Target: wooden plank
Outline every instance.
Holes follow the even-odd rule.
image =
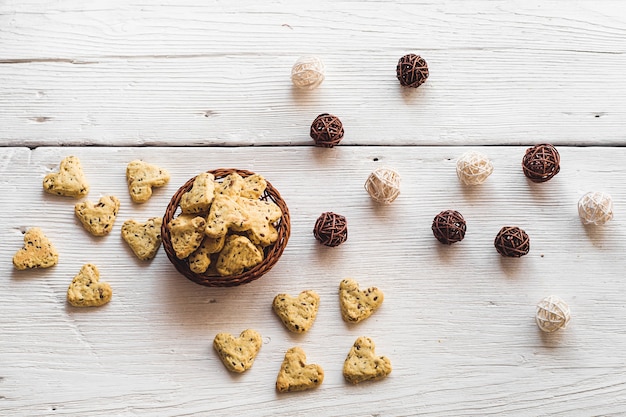
[[[128,1],[93,2],[89,5],[73,0],[49,2],[35,1],[25,3],[3,2],[0,12],[0,144],[11,146],[70,145],[180,145],[277,146],[311,144],[307,131],[313,119],[323,111],[339,115],[346,127],[345,145],[517,145],[545,141],[567,145],[624,145],[626,83],[621,73],[625,65],[626,8],[619,2],[605,1],[561,2],[492,2],[488,1],[418,2],[317,2],[314,6],[282,1],[265,4],[241,1],[231,5],[191,0],[180,6],[178,2],[162,2],[158,7]],[[291,67],[300,54],[320,54],[327,66],[327,79],[318,90],[306,93],[293,90],[289,77]],[[400,88],[394,74],[398,58],[408,52],[420,53],[428,60],[431,76],[417,92]]]
[[[622,328],[625,300],[624,267],[625,148],[561,147],[562,171],[545,185],[527,182],[519,166],[525,147],[477,147],[491,157],[496,170],[483,186],[465,190],[455,177],[455,160],[466,147],[338,147],[330,149],[297,146],[268,148],[135,148],[53,147],[0,149],[0,212],[2,299],[0,314],[2,368],[0,372],[0,414],[15,415],[330,415],[524,415],[623,414],[626,410],[626,337]],[[199,287],[177,274],[162,251],[152,262],[137,262],[118,234],[123,220],[162,214],[171,194],[188,178],[204,170],[234,166],[262,173],[283,194],[292,215],[292,236],[281,260],[267,276],[248,285],[225,290]],[[41,179],[70,153],[80,157],[91,186],[89,200],[111,192],[123,202],[113,233],[105,238],[90,238],[73,217],[74,200],[44,194]],[[342,363],[353,341],[362,334],[374,338],[379,354],[389,356],[395,369],[387,380],[355,386],[348,385],[341,376]],[[214,336],[221,331],[236,333],[251,327],[263,334],[264,344],[252,369],[239,377],[226,372],[210,345]],[[323,365],[327,378],[318,390],[297,394],[277,395],[273,385],[286,348],[301,345],[311,362]],[[311,287],[322,297],[318,319],[309,333],[298,336],[289,335],[271,311],[271,301],[278,292],[294,293]],[[83,312],[66,306],[65,294],[70,280],[84,262],[94,262],[115,291],[111,304]],[[376,285],[385,292],[385,303],[369,320],[353,326],[342,322],[336,297],[340,279],[352,276],[364,286]],[[14,271],[9,258],[21,246],[22,231],[31,226],[41,226],[60,251],[60,264],[46,271]],[[169,169],[173,180],[143,205],[131,204],[124,177],[126,163],[137,157]],[[616,219],[602,228],[584,228],[577,217],[576,202],[584,192],[601,189],[613,194]],[[550,337],[540,333],[533,320],[536,301],[553,293],[569,302],[573,317],[569,328]],[[362,185],[375,166],[393,166],[402,176],[402,195],[391,206],[374,205]],[[349,218],[349,240],[341,246],[329,249],[316,243],[310,230],[322,211],[335,211]],[[430,231],[431,220],[440,210],[457,208],[469,222],[466,240],[451,247],[440,245]],[[495,235],[502,225],[519,225],[531,235],[531,253],[520,259],[502,259],[492,246]]]

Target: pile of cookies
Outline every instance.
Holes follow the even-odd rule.
[[[179,203],[180,213],[168,222],[165,229],[171,246],[176,258],[187,262],[188,268],[192,273],[224,277],[238,275],[260,264],[265,259],[265,249],[279,240],[277,225],[283,215],[281,208],[271,200],[263,198],[267,187],[267,181],[259,174],[252,174],[244,177],[235,170],[224,177],[216,179],[214,174],[209,172],[202,173],[196,176],[190,189],[182,194]]]
[[[99,281],[99,272],[97,266],[89,263],[84,265],[69,285],[67,292],[67,301],[72,305],[78,307],[90,307],[104,305],[111,300],[112,290],[109,284]],[[120,208],[120,200],[114,195],[104,195],[95,203],[88,201],[82,201],[74,204],[74,213],[86,231],[97,237],[107,236],[112,230]],[[69,155],[60,162],[59,171],[47,174],[43,180],[43,188],[45,192],[58,196],[78,198],[82,198],[88,195],[90,187],[82,168],[79,158]],[[25,231],[23,247],[17,251],[13,258],[13,263],[16,269],[21,270],[53,267],[58,263],[59,253],[40,227],[33,227]],[[151,217],[142,223],[129,218],[123,225],[120,233],[139,260],[150,260],[155,256],[161,244],[161,217]],[[127,165],[126,172],[129,194],[134,203],[143,203],[149,200],[152,195],[152,188],[166,185],[170,178],[169,173],[163,169],[136,159]]]
[[[362,336],[357,338],[347,355],[343,367],[343,375],[346,381],[356,384],[366,381],[374,381],[382,379],[391,373],[391,361],[386,356],[376,356],[375,345],[371,338]],[[324,381],[324,370],[319,364],[307,364],[305,351],[299,345],[287,349],[276,379],[276,391],[282,392],[302,391],[318,387]],[[237,337],[227,333],[220,333],[215,336],[213,346],[226,368],[232,372],[241,373],[251,368],[262,345],[262,336],[254,329],[246,329]],[[295,333],[305,333],[312,327],[319,309],[320,297],[314,290],[304,290],[297,297],[282,293],[275,296],[271,307],[288,331]],[[361,291],[358,283],[352,279],[343,279],[339,286],[339,300],[342,318],[345,322],[356,324],[371,316],[383,303],[384,293],[374,286]]]

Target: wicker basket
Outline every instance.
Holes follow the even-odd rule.
[[[173,196],[165,212],[161,231],[163,247],[170,261],[180,273],[195,283],[210,287],[228,287],[242,285],[258,279],[270,270],[276,263],[282,254],[287,244],[290,234],[290,214],[287,206],[277,190],[266,179],[267,187],[261,199],[272,201],[282,210],[282,216],[275,226],[278,232],[278,240],[264,249],[264,258],[262,262],[254,267],[238,275],[224,276],[219,275],[210,268],[207,272],[200,274],[191,271],[187,260],[178,258],[175,254],[171,241],[168,223],[181,212],[179,205],[184,193],[192,188],[195,176],[186,182]],[[236,169],[216,169],[208,172],[214,175],[215,180],[219,180],[234,172],[245,178],[255,174],[251,171]]]

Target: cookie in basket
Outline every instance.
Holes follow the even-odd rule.
[[[183,214],[198,214],[208,212],[215,195],[215,179],[213,174],[209,173],[200,173],[195,179],[191,189],[183,194],[180,203],[180,207]]]
[[[200,245],[204,237],[204,231],[206,224],[205,218],[191,214],[182,214],[169,222],[168,226],[171,238],[171,243],[176,255],[180,259],[185,259],[195,251]]]

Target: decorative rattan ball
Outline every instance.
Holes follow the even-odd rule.
[[[400,194],[400,176],[395,170],[387,168],[376,168],[369,176],[364,185],[365,188],[373,200],[379,203],[388,204],[392,203]]]
[[[566,302],[557,296],[552,295],[543,299],[537,304],[536,319],[536,323],[541,330],[545,332],[553,332],[566,327],[571,318],[570,309]]]
[[[344,133],[342,122],[338,117],[327,113],[318,115],[311,125],[310,134],[317,146],[331,148],[336,145],[342,140]]]
[[[292,68],[291,77],[293,85],[299,88],[311,90],[319,86],[325,80],[325,70],[324,65],[321,59],[315,56],[303,56],[296,61]]]
[[[559,173],[560,169],[560,155],[556,148],[550,144],[539,144],[527,149],[523,158],[522,163],[523,171],[526,177],[532,181],[538,183],[546,182]]]
[[[436,239],[443,244],[451,244],[463,240],[466,230],[466,222],[462,215],[458,211],[452,210],[445,210],[436,215],[432,224],[432,230]]]
[[[402,86],[416,88],[423,84],[429,76],[429,71],[427,63],[421,56],[414,54],[408,54],[399,59],[396,70],[398,80]]]
[[[325,212],[319,216],[315,224],[313,232],[315,238],[322,244],[326,246],[334,247],[339,245],[346,241],[348,237],[347,221],[344,216],[331,212]]]
[[[579,216],[583,224],[603,225],[613,218],[613,202],[611,197],[609,194],[602,192],[589,192],[582,196],[578,203],[578,210]]]
[[[525,255],[529,252],[530,246],[530,241],[529,237],[525,231],[518,227],[512,226],[506,226],[501,228],[495,239],[494,244],[495,248],[502,256],[511,257],[520,257]]]
[[[494,168],[487,156],[475,151],[469,151],[462,155],[457,161],[457,167],[456,167],[458,179],[465,185],[478,185],[483,183],[492,173]]]

